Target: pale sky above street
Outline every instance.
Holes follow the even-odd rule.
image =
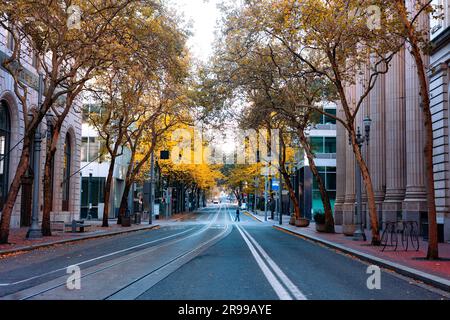
[[[193,35],[189,42],[189,46],[193,55],[197,58],[203,61],[206,61],[212,52],[212,47],[214,40],[214,33],[216,22],[220,15],[219,9],[216,7],[220,0],[171,0],[172,6],[179,12],[184,15],[186,21],[192,21],[192,29]]]

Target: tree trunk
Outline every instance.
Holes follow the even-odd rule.
[[[422,99],[422,108],[424,116],[426,136],[425,157],[426,164],[427,186],[428,219],[429,231],[429,236],[427,258],[431,260],[439,258],[438,234],[436,204],[435,203],[435,187],[433,161],[433,145],[434,143],[432,121],[432,116],[430,108],[430,102],[428,84],[426,77],[423,60],[417,42],[411,41],[412,52],[417,66],[417,70],[420,86],[420,91]]]
[[[356,138],[356,134],[354,130],[350,131],[352,145],[356,160],[361,170],[361,174],[366,188],[366,192],[368,199],[367,203],[368,205],[370,220],[371,223],[372,241],[371,240],[372,245],[377,246],[381,245],[381,240],[379,230],[378,216],[376,210],[375,198],[374,193],[373,186],[369,170],[365,161],[362,156],[361,150],[357,143]]]
[[[325,232],[330,233],[335,233],[335,227],[333,214],[328,193],[325,185],[323,180],[318,171],[311,148],[305,136],[303,131],[300,131],[300,137],[301,143],[305,150],[310,166],[312,172],[317,181],[325,213],[325,222],[326,228]]]
[[[24,138],[22,150],[19,163],[13,179],[8,192],[7,198],[3,207],[2,212],[0,223],[0,244],[7,244],[8,242],[10,226],[11,218],[15,202],[16,202],[17,196],[21,186],[21,180],[28,168],[30,159],[30,150],[31,140],[30,136],[34,136],[34,129],[33,132],[28,134]]]
[[[61,127],[57,125],[54,129],[52,137],[48,143],[49,144],[46,149],[46,158],[44,167],[43,196],[43,209],[42,228],[42,232],[43,236],[51,236],[51,213],[53,201],[53,192],[52,187],[53,177],[52,166],[56,150],[57,141],[59,140],[60,132]]]
[[[410,51],[415,61],[417,69],[417,75],[420,85],[420,93],[422,101],[422,108],[425,122],[426,140],[425,154],[427,182],[427,196],[429,235],[427,258],[431,260],[439,258],[437,218],[435,199],[434,170],[433,165],[433,138],[432,117],[430,107],[430,95],[424,63],[419,45],[419,40],[416,35],[416,27],[408,20],[408,13],[404,1],[397,0],[396,3],[398,13],[407,33],[407,38],[411,47]],[[428,13],[419,13],[423,15]]]
[[[122,224],[122,218],[126,216],[126,213],[128,209],[128,198],[132,183],[128,182],[126,182],[125,185],[124,192],[122,196],[120,205],[118,221],[117,220],[117,224]]]
[[[296,196],[295,191],[290,180],[290,177],[288,173],[284,170],[282,170],[282,173],[285,180],[286,184],[288,188],[289,194],[294,206],[294,211],[296,220],[300,219],[301,217],[301,213],[300,209],[299,202]]]
[[[111,157],[111,162],[109,168],[107,177],[105,185],[104,196],[104,209],[102,227],[109,227],[109,222],[110,203],[110,199],[112,184],[114,170],[116,159],[116,157]]]
[[[43,236],[52,236],[51,229],[51,213],[53,197],[52,186],[52,164],[53,154],[46,152],[46,159],[44,168],[43,187],[43,207],[42,228],[42,232]]]

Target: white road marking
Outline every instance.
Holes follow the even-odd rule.
[[[280,268],[270,257],[267,253],[251,235],[242,227],[242,230],[250,240],[257,249],[258,249],[262,256],[272,269],[277,275],[291,293],[296,300],[308,300],[299,289],[287,276]]]
[[[266,278],[276,293],[280,300],[292,300],[291,296],[276,277],[263,260],[259,253],[258,253],[256,249],[247,237],[242,231],[240,226],[236,225],[237,228],[250,250],[258,265]]]

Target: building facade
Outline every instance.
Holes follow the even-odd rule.
[[[380,222],[403,220],[417,221],[424,236],[427,232],[426,224],[428,216],[426,176],[424,150],[425,146],[425,130],[415,62],[406,47],[398,53],[392,60],[387,74],[379,78],[374,88],[364,103],[356,119],[356,126],[363,128],[363,118],[370,117],[372,121],[370,144],[362,149],[365,160],[368,164],[373,182],[377,210]],[[450,186],[448,94],[449,78],[448,69],[450,58],[448,11],[448,0],[436,1],[442,4],[445,11],[446,19],[438,21],[439,27],[432,27],[430,33],[434,49],[431,55],[425,58],[429,77],[434,136],[434,166],[436,198],[440,239],[450,241]],[[355,178],[356,163],[352,148],[348,142],[348,135],[342,126],[338,124],[337,133],[338,152],[337,157],[337,195],[335,207],[336,215],[342,217],[344,228],[349,234],[354,227],[356,191]],[[368,76],[368,72],[358,76],[355,83],[347,88],[350,105],[355,105],[362,93],[362,85]],[[418,20],[422,29],[430,28],[430,20],[425,14]],[[364,204],[366,214],[363,218],[365,227],[370,227],[366,205]],[[363,189],[363,203],[367,201]],[[341,107],[337,112],[343,117]],[[410,7],[414,1],[408,1]]]
[[[337,151],[336,128],[336,120],[330,117],[321,115],[319,121],[310,129],[307,132],[311,146],[315,155],[315,163],[321,176],[327,190],[330,200],[333,209],[336,197],[336,159]],[[300,200],[300,209],[306,218],[312,218],[315,212],[324,212],[324,209],[318,184],[311,171],[308,160],[302,150],[296,160],[298,169],[295,176],[295,187],[297,196]],[[324,111],[329,114],[336,115],[337,109],[335,104],[328,104],[323,106]]]
[[[72,175],[80,169],[81,125],[81,116],[74,108],[67,116],[62,127],[60,138],[55,156],[53,170],[53,205],[51,217],[52,221],[68,221],[79,218],[80,202],[80,179]],[[14,93],[14,81],[7,71],[0,67],[0,211],[2,208],[19,161],[22,146],[21,142],[24,134],[23,113],[19,102]],[[31,220],[32,187],[31,166],[29,175],[23,179],[21,189],[18,195],[11,220],[11,228],[30,226]],[[36,106],[38,102],[38,87],[39,79],[36,60],[32,55],[24,52],[23,66],[23,82],[29,87],[29,106]],[[12,36],[5,30],[0,27],[0,60],[2,61],[12,53],[13,45]],[[45,160],[47,128],[47,123],[41,123],[39,129],[44,137],[41,144],[40,163],[40,179],[42,179]],[[43,197],[38,198],[42,216],[42,207]],[[40,184],[42,196],[42,182]]]
[[[81,153],[81,182],[82,186],[81,191],[81,218],[86,219],[102,219],[105,201],[104,196],[104,190],[109,169],[110,163],[107,156],[101,156],[102,141],[96,129],[88,124],[89,114],[95,111],[95,106],[86,103],[83,108],[83,113]],[[109,216],[112,219],[117,217],[123,192],[125,185],[125,180],[130,156],[128,150],[124,149],[124,154],[117,158],[113,174],[111,196],[108,200],[110,209]]]

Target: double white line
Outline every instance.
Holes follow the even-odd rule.
[[[249,233],[243,228],[236,224],[237,228],[251,252],[262,272],[276,293],[280,300],[308,300],[299,289],[270,257],[267,253]]]

